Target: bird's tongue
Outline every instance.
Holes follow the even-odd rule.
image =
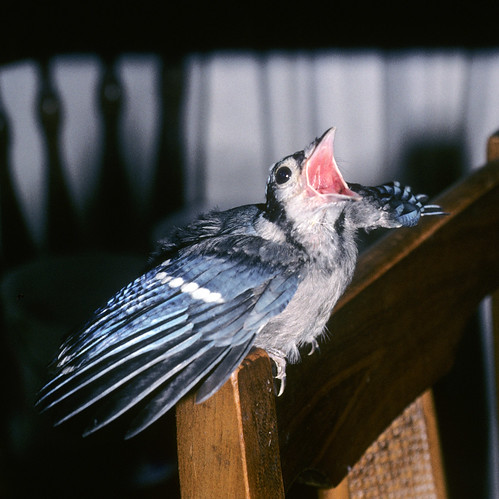
[[[307,161],[305,169],[308,191],[310,195],[329,196],[339,199],[359,199],[358,195],[349,189],[340,172],[334,158],[333,144],[334,140],[335,129],[331,128],[321,137]]]

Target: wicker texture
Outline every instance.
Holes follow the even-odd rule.
[[[422,400],[418,399],[403,412],[367,450],[361,459],[354,467],[348,477],[350,498],[354,499],[385,498],[437,498],[437,492],[434,483]]]

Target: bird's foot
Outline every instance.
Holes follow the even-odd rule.
[[[280,386],[276,396],[280,397],[284,392],[286,381],[286,357],[283,352],[277,349],[270,348],[271,349],[266,349],[267,353],[274,363],[276,372],[274,376],[275,379],[280,381]]]

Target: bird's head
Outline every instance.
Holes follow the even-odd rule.
[[[272,217],[277,219],[283,216],[287,218],[306,217],[311,213],[326,212],[347,202],[359,200],[360,196],[349,188],[342,175],[335,161],[333,145],[335,132],[335,128],[331,128],[320,137],[316,139],[305,149],[283,159],[272,166],[267,184],[267,210]]]

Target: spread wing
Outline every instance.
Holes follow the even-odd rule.
[[[427,204],[428,200],[428,196],[424,194],[414,194],[409,186],[402,186],[399,182],[395,181],[373,187],[368,187],[357,184],[349,184],[350,188],[359,194],[374,207],[385,215],[382,219],[382,223],[377,223],[378,226],[393,227],[412,227],[417,225],[421,216],[436,215],[444,215],[446,214],[439,205]]]
[[[38,403],[42,410],[50,410],[57,414],[57,423],[61,423],[92,406],[92,422],[84,433],[89,435],[139,403],[142,407],[127,437],[137,434],[165,413],[191,389],[198,386],[197,401],[203,401],[219,389],[250,350],[257,332],[274,316],[286,307],[296,290],[299,279],[298,272],[277,264],[264,263],[241,252],[222,257],[211,254],[194,254],[187,252],[163,263],[141,276],[117,293],[93,318],[80,333],[71,337],[62,345],[57,361],[55,377],[42,389]]]

